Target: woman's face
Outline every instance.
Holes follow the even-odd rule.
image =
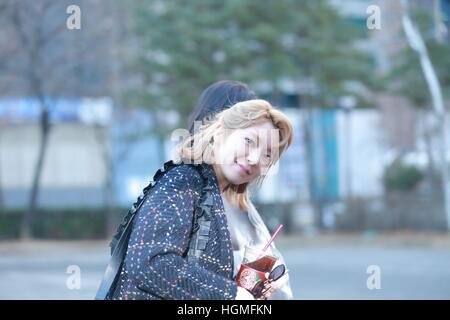
[[[234,129],[227,134],[225,134],[225,138],[215,146],[215,163],[220,169],[225,179],[231,184],[238,185],[251,182],[262,174],[265,174],[277,154],[278,146],[278,129],[269,121],[265,121],[243,129]]]

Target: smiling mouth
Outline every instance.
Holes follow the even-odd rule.
[[[242,171],[248,175],[251,175],[251,172],[243,166],[236,161],[234,162],[240,167]]]

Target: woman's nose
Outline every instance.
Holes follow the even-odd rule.
[[[254,165],[258,164],[260,156],[259,155],[259,150],[255,149],[249,151],[247,158],[247,160],[250,165]]]

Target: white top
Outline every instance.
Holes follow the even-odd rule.
[[[243,259],[244,253],[244,247],[251,242],[254,245],[262,249],[271,237],[265,225],[256,209],[253,207],[248,211],[242,211],[228,203],[225,197],[222,194],[222,198],[224,206],[231,238],[234,260],[234,271],[233,275],[236,276]],[[293,298],[292,292],[289,283],[289,275],[286,275],[276,282],[279,288],[269,298],[269,300],[284,300]],[[276,265],[285,263],[283,258],[280,253],[276,248],[273,242],[268,251],[279,258]]]

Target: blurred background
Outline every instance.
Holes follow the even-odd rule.
[[[174,128],[187,128],[188,118],[201,92],[214,81],[229,79],[245,82],[261,97],[272,102],[290,116],[295,126],[295,142],[282,158],[279,167],[255,195],[254,202],[272,232],[282,222],[286,226],[276,241],[287,262],[295,299],[450,299],[450,290],[450,42],[450,0],[347,0],[287,0],[265,1],[250,0],[144,1],[118,0],[0,0],[0,222],[0,299],[93,299],[109,257],[108,243],[120,220],[163,162],[171,158],[173,143],[169,137]]]

